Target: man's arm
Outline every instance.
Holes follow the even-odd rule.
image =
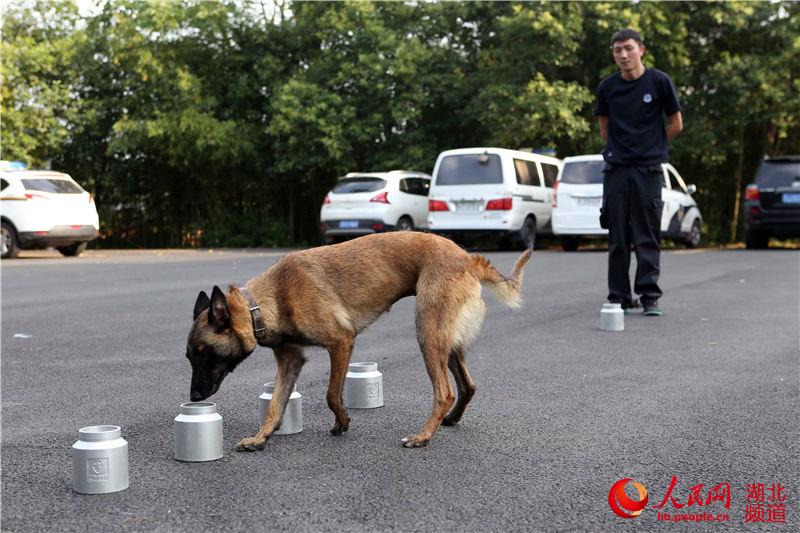
[[[603,141],[608,141],[608,122],[609,120],[608,116],[598,116],[599,125],[600,131],[600,135]]]
[[[668,125],[666,129],[667,140],[670,141],[675,137],[683,130],[683,126],[682,115],[680,111],[668,116]]]

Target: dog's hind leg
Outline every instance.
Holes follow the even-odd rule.
[[[278,368],[274,393],[269,405],[267,414],[258,433],[253,437],[242,439],[237,446],[238,451],[253,451],[263,449],[267,440],[279,426],[294,387],[301,370],[306,361],[302,348],[298,346],[286,345],[274,349]]]
[[[329,407],[335,416],[335,423],[330,432],[334,435],[340,435],[349,429],[349,423],[350,419],[344,406],[342,400],[342,392],[344,383],[354,344],[354,337],[341,338],[332,343],[327,346],[330,356],[331,367],[327,397],[327,402]]]
[[[461,418],[469,402],[475,393],[476,387],[469,373],[465,363],[463,348],[455,348],[449,353],[448,365],[455,379],[458,392],[457,400],[454,406],[442,421],[442,425],[449,426],[456,425]]]
[[[455,401],[455,396],[447,373],[448,357],[448,350],[438,343],[425,343],[423,347],[423,354],[425,362],[434,390],[434,397],[432,413],[418,435],[409,436],[402,439],[403,447],[418,447],[425,446],[440,425],[444,417]]]

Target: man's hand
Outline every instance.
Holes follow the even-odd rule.
[[[600,129],[600,136],[603,141],[608,141],[608,126],[609,120],[608,116],[598,116],[599,125]]]
[[[680,133],[683,129],[683,124],[681,112],[679,111],[667,117],[668,119],[668,125],[666,130],[667,140],[670,141]]]

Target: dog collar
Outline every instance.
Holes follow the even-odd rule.
[[[256,339],[260,339],[264,337],[266,332],[266,327],[264,323],[260,308],[252,294],[246,287],[239,287],[240,292],[243,294],[248,303],[253,325],[253,331]]]

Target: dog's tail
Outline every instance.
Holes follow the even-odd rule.
[[[522,286],[524,267],[530,258],[532,253],[532,248],[529,248],[518,258],[509,277],[505,277],[493,267],[488,259],[478,254],[470,254],[470,260],[473,273],[477,276],[480,282],[484,284],[494,293],[498,300],[510,307],[517,308],[521,306],[521,298],[520,291]]]

